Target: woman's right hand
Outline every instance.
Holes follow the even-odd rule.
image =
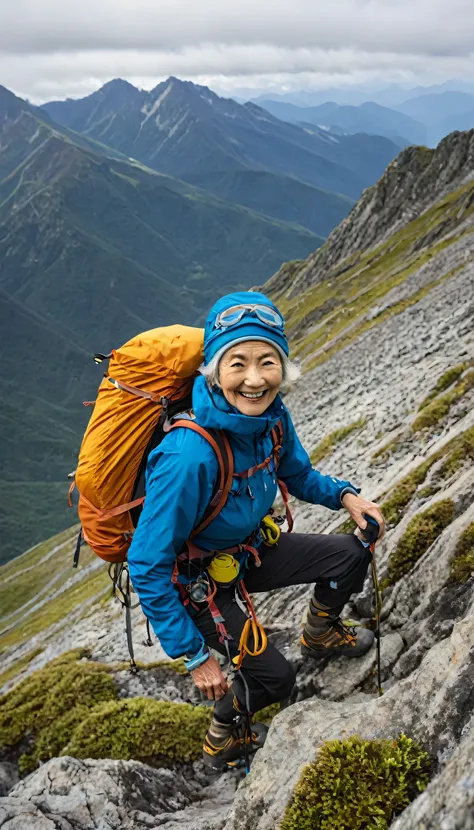
[[[229,688],[227,681],[217,661],[211,653],[209,658],[202,664],[190,672],[195,683],[199,690],[205,694],[209,700],[218,700],[224,696]]]

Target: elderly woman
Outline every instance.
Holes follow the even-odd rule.
[[[383,519],[377,505],[360,497],[358,489],[352,484],[315,471],[296,434],[291,418],[278,393],[283,383],[296,379],[298,372],[288,358],[289,351],[282,315],[264,294],[241,292],[222,297],[211,310],[205,325],[204,364],[193,388],[194,422],[206,429],[224,430],[233,453],[235,470],[247,472],[234,477],[227,502],[214,520],[192,539],[192,546],[201,552],[200,560],[186,555],[187,543],[213,497],[219,469],[216,453],[204,437],[191,429],[172,429],[148,459],[145,505],[129,553],[130,574],[144,612],[170,658],[185,657],[185,663],[200,691],[216,702],[212,721],[204,745],[204,760],[218,769],[242,756],[245,742],[262,740],[257,731],[251,738],[242,731],[242,716],[289,697],[296,681],[292,666],[259,629],[247,622],[253,611],[247,591],[252,594],[295,585],[315,583],[301,642],[304,657],[335,655],[361,656],[373,645],[373,633],[367,629],[347,627],[339,617],[351,594],[361,590],[370,560],[370,552],[355,535],[334,535],[283,533],[275,545],[264,544],[261,527],[277,495],[277,476],[295,498],[335,510],[344,507],[361,529],[366,527],[365,513],[374,518],[383,530]],[[216,552],[233,550],[233,579],[223,583],[209,577]],[[231,687],[210,648],[231,659],[238,668]],[[283,430],[277,472],[273,458],[272,431],[279,422]],[[180,591],[175,577],[178,556]],[[187,590],[190,600],[182,602]]]

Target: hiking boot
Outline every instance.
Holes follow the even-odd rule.
[[[369,651],[374,641],[374,634],[371,630],[358,626],[349,625],[338,619],[328,626],[325,631],[315,636],[305,628],[301,637],[301,655],[317,658],[334,655],[343,655],[351,658],[360,657]]]
[[[206,736],[203,748],[203,761],[205,765],[216,771],[223,771],[229,768],[242,767],[246,762],[246,750],[249,757],[249,764],[254,753],[263,746],[268,732],[268,727],[261,723],[251,724],[252,733],[250,737],[246,734],[246,719],[239,716],[230,724],[220,724],[214,717]]]

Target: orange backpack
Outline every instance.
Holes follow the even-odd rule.
[[[190,409],[193,382],[203,358],[203,329],[174,325],[143,332],[109,355],[95,354],[96,363],[110,358],[109,369],[100,385],[93,412],[80,449],[78,466],[70,490],[69,505],[74,487],[79,491],[78,512],[82,526],[74,561],[76,567],[81,543],[86,542],[97,555],[109,563],[124,563],[144,497],[143,480],[147,457],[171,426],[169,419],[175,414]],[[223,506],[224,488],[228,491],[229,479],[227,439],[216,430],[204,430],[190,421],[189,426],[199,431],[211,443],[217,454],[220,470],[219,483],[219,510]],[[213,497],[212,513],[216,516],[216,503]]]

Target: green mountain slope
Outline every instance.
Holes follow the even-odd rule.
[[[223,199],[240,204],[255,210],[262,210],[265,214],[284,221],[294,222],[307,227],[314,232],[326,237],[341,220],[347,215],[354,203],[349,197],[323,190],[293,178],[264,171],[243,170],[228,173],[220,172],[205,174],[197,174],[187,177],[189,181]]]
[[[92,399],[101,375],[89,357],[96,351],[106,351],[140,331],[172,322],[194,323],[218,295],[231,288],[246,287],[262,281],[288,257],[305,255],[324,240],[307,229],[285,223],[218,199],[191,186],[141,166],[95,153],[79,138],[79,143],[25,103],[9,94],[0,98],[0,225],[0,302],[3,325],[0,370],[0,440],[5,448],[0,475],[3,560],[64,526],[74,518],[63,506],[68,472],[75,467],[75,459],[88,414],[81,401]]]

